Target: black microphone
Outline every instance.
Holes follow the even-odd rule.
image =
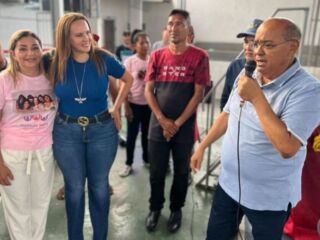
[[[252,78],[253,73],[256,67],[256,62],[253,60],[249,60],[247,61],[246,62],[244,67],[245,69],[245,75],[248,77]],[[240,99],[240,108],[242,108],[244,104],[245,101],[242,99]]]
[[[245,69],[245,75],[248,77],[252,78],[253,73],[256,67],[256,62],[253,60],[249,60],[247,61],[246,62],[244,67]]]

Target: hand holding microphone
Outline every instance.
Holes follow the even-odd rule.
[[[253,73],[256,67],[256,62],[253,60],[249,60],[247,61],[246,62],[244,67],[245,69],[245,75],[250,78],[252,78]]]
[[[245,75],[240,77],[238,84],[238,93],[241,99],[240,104],[242,107],[245,101],[250,101],[258,94],[256,94],[258,89],[260,89],[260,88],[257,82],[252,79],[252,76],[254,71],[256,67],[256,63],[254,60],[250,60],[248,61],[247,61],[244,68],[245,68]]]

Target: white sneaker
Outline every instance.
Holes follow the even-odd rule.
[[[133,170],[131,166],[127,165],[126,164],[124,168],[119,174],[120,177],[125,177],[129,176],[132,172]]]

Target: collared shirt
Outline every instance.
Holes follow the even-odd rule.
[[[302,144],[298,152],[292,157],[288,159],[283,159],[279,153],[266,136],[263,129],[254,107],[250,102],[245,102],[242,111],[240,122],[240,134],[239,143],[241,191],[241,204],[248,208],[256,210],[287,210],[287,206],[291,202],[294,207],[301,195],[301,173],[306,153],[306,143],[313,130],[320,122],[320,82],[301,68],[297,59],[292,66],[276,79],[269,83],[264,85],[259,84],[266,98],[276,115],[286,124],[288,131],[296,137]],[[239,197],[237,151],[237,144],[238,124],[240,109],[240,98],[238,94],[237,84],[238,78],[224,111],[229,113],[228,129],[224,138],[223,142],[221,158],[222,168],[219,182],[222,187],[234,200],[238,201]],[[255,72],[254,77],[259,83],[261,78],[259,72]]]

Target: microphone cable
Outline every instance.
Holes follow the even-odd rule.
[[[190,230],[191,240],[194,240],[194,228],[193,230],[194,222],[195,206],[196,204],[194,194],[195,194],[194,191],[195,188],[194,183],[191,183],[189,187],[191,188],[191,194],[192,202],[191,217]]]
[[[241,193],[241,180],[240,173],[241,175],[240,160],[240,146],[239,148],[240,140],[240,128],[242,109],[244,105],[244,101],[243,103],[240,103],[240,108],[238,122],[237,141],[237,149],[236,147],[237,153],[238,172],[238,192],[239,190],[238,198],[238,202],[236,218],[237,235],[239,235],[241,240],[244,240],[240,231],[240,224],[239,220],[240,216],[240,211]]]
[[[238,173],[238,189],[239,193],[238,200],[238,204],[236,217],[237,231],[239,236],[240,234],[240,239],[243,240],[243,238],[240,231],[240,223],[242,222],[239,222],[240,214],[241,193],[241,177],[240,158],[240,134],[241,122],[241,118],[243,107],[246,101],[240,100],[240,107],[238,121],[237,141],[237,153]],[[253,73],[256,67],[256,62],[253,60],[247,60],[244,67],[245,71],[245,76],[252,78]]]

